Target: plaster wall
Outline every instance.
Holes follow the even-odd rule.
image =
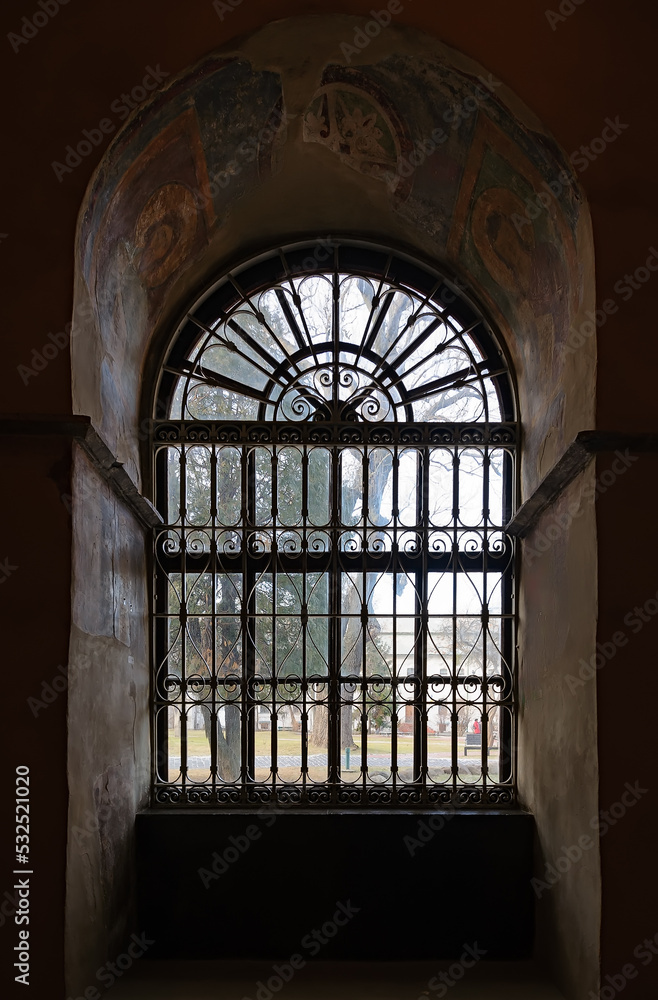
[[[81,995],[88,986],[98,986],[95,970],[122,951],[126,935],[135,928],[134,816],[147,800],[149,775],[148,662],[147,588],[143,530],[107,486],[80,447],[75,444],[73,471],[73,522],[72,621],[69,658],[68,749],[68,782],[74,792],[69,801],[66,897],[66,941],[67,987],[73,996]]]
[[[537,903],[537,956],[550,967],[566,996],[577,1000],[598,989],[599,942],[601,898],[598,828],[591,826],[598,813],[598,763],[595,683],[577,684],[580,659],[589,660],[595,647],[597,609],[597,543],[594,505],[591,498],[595,477],[593,463],[544,514],[522,545],[519,652],[519,789],[525,803],[536,817],[537,840],[533,889]],[[578,859],[579,838],[587,836],[589,846]]]

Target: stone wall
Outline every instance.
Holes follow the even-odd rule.
[[[73,525],[72,620],[69,657],[68,732],[69,831],[67,861],[66,955],[68,988],[80,996],[89,985],[97,985],[96,970],[110,958],[120,953],[126,936],[135,928],[134,817],[147,802],[150,776],[148,694],[149,690],[147,568],[143,527],[112,491],[77,443],[74,447],[72,506]]]

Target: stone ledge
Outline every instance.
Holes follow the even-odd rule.
[[[82,415],[11,415],[0,418],[0,436],[28,435],[41,436],[65,436],[79,443],[91,460],[94,466],[118,498],[130,508],[143,526],[150,529],[163,523],[162,518],[150,501],[140,493],[136,485],[93,426],[89,417]]]
[[[628,450],[632,452],[651,453],[658,453],[658,433],[647,432],[643,433],[591,430],[579,432],[574,440],[562,456],[528,499],[522,505],[506,527],[507,534],[523,539],[535,526],[546,509],[552,505],[568,486],[586,467],[597,454]]]

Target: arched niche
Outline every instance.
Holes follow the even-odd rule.
[[[580,328],[593,304],[593,254],[588,210],[567,159],[555,141],[503,83],[464,56],[415,31],[391,26],[346,65],[340,46],[352,39],[359,19],[326,16],[289,19],[263,28],[236,48],[209,57],[171,83],[127,123],[108,150],[88,190],[79,221],[72,349],[74,409],[87,415],[138,481],[142,380],[159,346],[196,292],[228,266],[258,250],[300,237],[348,234],[399,244],[446,267],[478,298],[504,336],[519,377],[520,402],[525,436],[524,493],[532,489],[580,428],[592,425],[595,337],[570,352],[570,330]],[[299,50],[311,53],[300,71]]]
[[[516,373],[523,443],[520,500],[527,497],[581,429],[593,427],[596,343],[589,313],[595,308],[593,247],[589,212],[566,155],[518,97],[473,60],[416,31],[391,24],[358,53],[346,50],[363,19],[326,15],[278,21],[208,57],[172,81],[132,116],[111,144],[89,186],[78,220],[72,346],[73,411],[85,414],[140,488],[149,488],[144,459],[156,372],[173,332],[200,291],[237,262],[289,241],[345,235],[400,248],[443,269],[466,295],[472,295],[501,334]],[[541,857],[573,840],[596,809],[595,692],[564,702],[562,681],[572,662],[594,650],[596,608],[593,508],[560,538],[526,578],[533,586],[521,592],[520,714],[520,790],[537,819]],[[124,820],[144,803],[148,785],[145,649],[148,625],[142,574],[133,552],[113,601],[120,606],[113,624],[95,623],[86,609],[82,571],[73,577],[74,631],[106,637],[108,650],[134,632],[127,646],[140,651],[123,673],[138,680],[131,767],[114,781],[114,801]],[[544,947],[562,982],[575,989],[594,983],[598,944],[599,884],[595,867],[571,873],[544,904]],[[93,897],[94,867],[107,872],[106,854],[124,840],[131,823],[121,820],[106,830],[82,863],[75,851],[69,854],[69,882],[92,913],[69,968],[83,969],[85,946],[100,959],[121,922],[116,899],[108,904]],[[105,745],[81,763],[71,821],[96,809],[109,759],[123,749]],[[75,669],[76,646],[72,641],[71,733],[88,710],[92,674]],[[560,590],[561,572],[580,553],[591,559],[578,584],[586,595],[576,608]],[[568,765],[566,788],[556,768],[574,752],[583,766]],[[75,543],[83,566],[86,544],[80,523]],[[120,539],[109,530],[105,546],[125,545],[126,525]],[[129,615],[120,612],[133,593],[141,595]],[[552,809],[557,796],[566,796],[564,810]],[[112,517],[108,507],[98,513],[99,522]],[[77,930],[69,907],[69,937]]]

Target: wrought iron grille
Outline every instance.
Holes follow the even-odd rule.
[[[168,416],[154,422],[154,465],[157,505],[165,523],[155,533],[155,802],[253,807],[269,801],[328,806],[509,803],[513,801],[515,716],[513,546],[503,527],[511,517],[517,431],[507,365],[484,321],[442,278],[402,258],[345,244],[332,249],[332,266],[309,274],[307,248],[289,248],[230,275],[188,315],[163,368],[159,399]]]

